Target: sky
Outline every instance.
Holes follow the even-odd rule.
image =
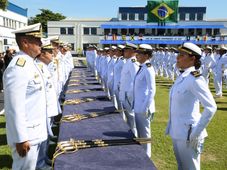
[[[11,2],[23,8],[28,8],[28,16],[33,17],[37,14],[41,12],[38,10],[42,8],[51,10],[51,11],[60,13],[67,17],[74,18],[112,18],[117,17],[118,9],[120,7],[125,7],[144,6],[147,4],[147,0],[8,0]],[[187,6],[194,7],[198,6],[203,7],[207,7],[207,12],[206,19],[212,19],[223,18],[227,19],[227,1],[225,0],[179,0],[179,6]]]

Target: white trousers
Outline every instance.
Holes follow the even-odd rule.
[[[177,162],[178,166],[178,170],[200,170],[200,153],[201,153],[204,141],[203,140],[200,144],[199,142],[196,148],[193,148],[191,144],[186,142],[185,140],[180,140],[172,139],[173,143],[174,152]]]
[[[144,114],[139,113],[135,113],[136,126],[139,139],[140,138],[151,138],[151,133],[150,124],[151,120],[153,117],[153,113],[146,116],[144,112]],[[151,156],[151,143],[147,143],[149,144],[142,144],[142,145],[146,152],[148,157],[150,158]]]
[[[18,152],[16,151],[16,147],[12,147],[12,157],[13,159],[12,170],[35,170],[38,156],[40,147],[40,144],[35,145],[31,146],[29,151],[25,157],[23,157],[19,156]]]

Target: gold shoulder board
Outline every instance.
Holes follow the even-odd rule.
[[[201,76],[200,72],[198,71],[192,71],[191,73],[194,77],[198,77]]]
[[[24,67],[24,66],[26,62],[27,61],[23,58],[18,58],[17,62],[16,63],[17,66]]]
[[[147,68],[148,67],[151,67],[151,63],[146,63]]]
[[[133,63],[137,61],[135,59],[131,59],[131,60]]]

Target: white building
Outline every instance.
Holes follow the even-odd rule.
[[[18,48],[18,47],[15,40],[15,34],[12,33],[12,31],[27,25],[28,21],[27,14],[27,9],[22,8],[12,3],[8,2],[8,5],[5,11],[4,11],[0,9],[0,52],[2,52],[6,50],[8,48],[13,48],[17,50]]]
[[[75,50],[78,54],[79,53],[90,44],[98,45],[104,34],[103,29],[100,28],[100,25],[110,21],[110,19],[77,19],[67,18],[67,19],[60,21],[49,21],[48,24],[48,36],[51,36],[60,35],[60,40],[66,42],[71,43],[74,51]]]

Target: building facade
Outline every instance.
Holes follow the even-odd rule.
[[[60,21],[49,21],[48,24],[48,37],[50,36],[54,36],[59,35],[60,40],[66,42],[71,43],[73,50],[77,53],[82,53],[83,48],[84,49],[90,44],[98,45],[101,40],[102,39],[104,34],[103,29],[100,28],[100,24],[101,25],[111,20],[109,19],[75,19],[67,18],[67,19]]]
[[[5,11],[4,11],[0,9],[0,52],[4,52],[6,49],[11,48],[18,50],[18,47],[15,40],[15,36],[12,32],[19,28],[26,26],[28,22],[27,11],[27,9],[22,8],[12,3],[8,2],[8,5]]]
[[[186,41],[190,41],[202,45],[208,44],[217,46],[220,45],[227,44],[227,19],[222,19],[212,20],[206,19],[206,7],[178,7],[178,23],[167,23],[161,26],[156,23],[147,23],[147,7],[119,7],[117,18],[99,20],[101,19],[93,20],[78,20],[68,19],[60,21],[54,21],[48,22],[48,35],[51,36],[60,34],[60,39],[73,44],[76,49],[84,49],[89,44],[100,44],[103,46],[107,46],[111,44],[125,44],[126,40],[136,44],[146,43],[155,46],[169,46],[181,44]]]

